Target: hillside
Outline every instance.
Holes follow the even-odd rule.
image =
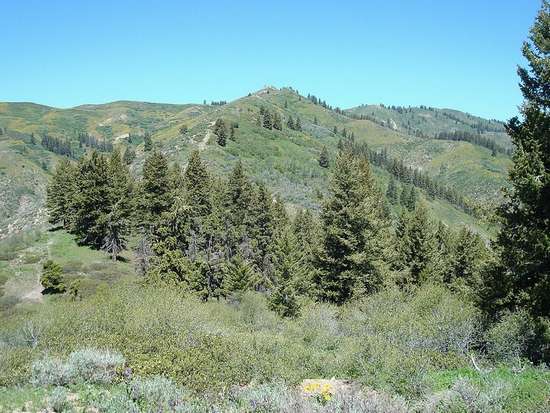
[[[318,166],[320,150],[325,146],[333,159],[344,129],[348,135],[353,134],[356,142],[365,143],[374,151],[385,151],[391,157],[403,161],[405,165],[426,173],[435,180],[455,190],[474,202],[498,202],[510,160],[505,154],[492,155],[489,149],[466,142],[415,137],[408,129],[382,122],[384,112],[399,115],[399,111],[380,107],[376,119],[358,119],[347,115],[372,111],[373,106],[365,106],[340,113],[326,108],[298,94],[290,88],[267,88],[223,105],[205,105],[195,104],[177,105],[122,101],[99,105],[84,105],[69,109],[59,109],[28,103],[0,103],[0,126],[7,131],[2,138],[2,161],[15,167],[3,167],[10,178],[4,182],[9,214],[25,215],[25,208],[39,210],[43,204],[45,182],[57,156],[41,148],[40,139],[46,134],[69,142],[75,154],[82,153],[77,136],[83,132],[121,148],[134,147],[137,155],[132,168],[138,172],[144,158],[143,135],[150,132],[154,145],[183,166],[190,151],[198,147],[214,170],[228,171],[237,159],[241,159],[250,174],[264,182],[287,202],[291,210],[305,206],[317,208],[326,189],[327,170]],[[412,112],[391,118],[399,125],[409,124],[433,133],[455,128],[458,120],[461,127],[473,129],[478,123],[491,130],[503,141],[502,124],[455,111],[413,108]],[[451,225],[463,222],[486,234],[487,227],[449,202],[429,196],[423,191],[423,196],[436,216]],[[236,139],[223,148],[216,144],[212,129],[217,118],[238,126],[235,130]],[[266,129],[258,124],[261,107],[280,115],[283,125],[282,130]],[[380,186],[383,191],[391,175],[386,168],[375,167]],[[301,119],[302,131],[288,129],[286,124],[289,117]],[[31,208],[25,194],[35,192]],[[5,215],[0,225],[6,229],[10,215]],[[34,134],[37,145],[30,144],[30,134]],[[183,135],[180,130],[184,124],[188,129]]]

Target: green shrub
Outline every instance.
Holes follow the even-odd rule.
[[[520,310],[516,312],[508,312],[503,315],[500,320],[489,329],[486,334],[486,343],[488,355],[494,360],[505,362],[518,362],[523,357],[527,357],[527,353],[528,347],[535,337],[535,324],[533,320],[526,311]]]
[[[76,380],[88,383],[111,383],[117,374],[117,372],[120,372],[125,363],[124,357],[119,353],[89,348],[76,351],[70,354],[67,363],[73,375],[73,380]]]

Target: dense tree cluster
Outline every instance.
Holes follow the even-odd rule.
[[[271,130],[271,129],[282,130],[282,120],[281,116],[278,111],[271,111],[265,107],[263,105],[260,109],[259,116],[260,125],[264,128]]]
[[[70,157],[74,157],[74,153],[71,145],[69,141],[51,136],[47,134],[43,134],[41,141],[41,145],[47,150],[57,154],[66,156]]]
[[[310,210],[299,211],[293,219],[288,216],[283,203],[262,184],[248,178],[240,161],[226,177],[217,177],[211,173],[197,151],[191,153],[185,170],[170,164],[163,154],[154,150],[145,161],[141,179],[134,181],[117,149],[109,156],[93,151],[75,163],[68,160],[60,162],[48,188],[47,205],[51,223],[58,223],[75,235],[80,243],[108,251],[114,259],[125,249],[128,236],[133,233],[140,238],[136,252],[138,271],[148,283],[170,283],[206,299],[225,297],[249,290],[267,293],[271,307],[287,317],[297,315],[301,296],[340,304],[374,291],[390,281],[405,285],[427,282],[447,282],[454,285],[459,278],[468,286],[480,278],[479,270],[471,261],[478,256],[455,259],[476,270],[459,270],[455,260],[448,263],[449,272],[434,271],[458,249],[448,232],[440,236],[440,225],[431,222],[424,208],[417,205],[414,187],[404,184],[402,194],[396,189],[396,200],[404,205],[403,213],[395,223],[389,212],[385,196],[376,185],[368,159],[345,146],[336,157],[330,181],[329,195],[324,199],[319,219]],[[439,238],[453,251],[443,255],[438,253],[442,245]]]
[[[512,150],[505,148],[498,144],[492,139],[479,134],[465,131],[454,131],[452,132],[441,132],[435,136],[438,139],[445,140],[460,141],[464,141],[490,149],[494,154],[499,153],[503,153],[508,155],[512,155]]]
[[[108,142],[104,139],[99,139],[91,135],[86,132],[79,132],[78,135],[79,146],[81,147],[85,146],[86,147],[95,149],[102,152],[113,152],[113,147],[112,143]]]

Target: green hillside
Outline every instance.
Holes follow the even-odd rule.
[[[69,141],[75,153],[82,153],[77,136],[80,131],[123,148],[132,146],[138,154],[132,168],[138,172],[144,158],[142,135],[151,133],[154,145],[183,166],[190,151],[198,148],[214,170],[228,171],[238,158],[242,160],[248,172],[258,180],[264,182],[287,202],[291,210],[303,207],[318,207],[326,188],[328,170],[319,166],[318,157],[323,146],[327,147],[330,158],[334,158],[344,128],[349,136],[353,134],[356,142],[365,143],[374,151],[386,151],[393,158],[401,160],[408,166],[426,173],[435,180],[454,189],[473,202],[498,202],[510,160],[505,154],[491,155],[491,150],[465,142],[417,138],[398,128],[393,128],[376,121],[356,119],[326,108],[298,94],[290,88],[266,88],[224,105],[177,105],[122,101],[99,105],[85,105],[69,109],[57,109],[29,103],[0,103],[0,126],[8,131],[2,138],[2,159],[7,166],[2,167],[12,183],[4,182],[8,203],[7,214],[13,214],[19,202],[27,205],[21,194],[34,191],[37,195],[31,209],[39,210],[42,205],[47,172],[42,157],[53,164],[56,156],[40,147],[41,136],[45,134]],[[424,192],[423,196],[435,215],[449,224],[463,223],[474,227],[486,234],[488,227],[447,201],[430,197]],[[410,121],[422,126],[418,120],[424,112],[433,115],[433,131],[442,130],[453,122],[445,110],[415,109]],[[212,130],[216,119],[223,119],[227,125],[236,124],[235,138],[223,148],[217,144]],[[281,116],[283,130],[267,129],[258,124],[261,107]],[[453,116],[465,120],[461,125],[481,123],[496,130],[503,127],[499,122],[482,120],[453,110]],[[374,168],[384,191],[390,176],[387,170]],[[291,130],[286,125],[289,117],[301,119],[302,131]],[[10,131],[19,131],[19,139],[10,138]],[[36,145],[29,145],[30,133],[35,135]],[[10,215],[6,215],[0,225],[6,227]],[[371,106],[349,110],[354,114]],[[399,112],[391,109],[377,107],[387,112]],[[188,130],[181,134],[183,124]]]
[[[489,120],[456,110],[450,109],[442,109],[424,106],[416,107],[387,106],[383,104],[371,105],[366,104],[346,110],[346,113],[356,116],[363,116],[371,119],[376,122],[397,130],[412,134],[416,132],[432,137],[442,132],[463,131],[473,133],[480,133],[494,139],[501,145],[510,146],[512,142],[506,133],[503,122],[493,119]]]

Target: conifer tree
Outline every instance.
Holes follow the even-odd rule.
[[[124,152],[123,159],[123,160],[126,165],[131,165],[134,160],[135,160],[136,156],[135,150],[130,146],[127,146]]]
[[[226,123],[220,118],[218,119],[217,119],[214,125],[214,129],[213,131],[217,138],[217,142],[220,146],[224,146],[226,145],[227,133]]]
[[[223,286],[224,295],[229,295],[232,293],[240,293],[252,289],[255,276],[255,271],[252,265],[239,254],[237,254],[230,259],[227,263],[224,271]]]
[[[405,278],[405,282],[410,284],[419,285],[429,279],[434,274],[434,268],[437,268],[439,258],[436,241],[435,230],[433,223],[428,216],[428,212],[425,206],[421,204],[403,224],[399,224],[401,228],[398,232],[402,244],[401,251],[401,258],[404,262],[408,273]]]
[[[107,230],[107,216],[111,210],[110,171],[109,164],[106,158],[94,150],[88,155],[83,158],[79,164],[78,183],[78,190],[73,197],[72,207],[74,211],[74,218],[71,229],[80,243],[98,248],[102,247]]]
[[[43,293],[48,294],[63,293],[65,290],[65,286],[62,274],[62,269],[60,265],[51,260],[47,260],[43,265],[42,274],[40,278],[40,282],[44,289]]]
[[[295,128],[295,125],[294,120],[292,116],[289,116],[288,120],[287,121],[287,127],[292,130],[296,129]]]
[[[324,168],[328,168],[329,166],[329,155],[326,146],[323,146],[323,147],[319,156],[318,162],[320,166]]]
[[[154,151],[146,160],[143,169],[143,178],[141,182],[139,194],[139,203],[142,215],[142,225],[147,228],[157,222],[160,218],[162,213],[169,210],[173,200],[173,196],[167,160],[160,152]]]
[[[127,237],[130,231],[131,225],[131,219],[133,212],[133,190],[131,180],[127,166],[123,163],[118,150],[114,150],[109,160],[109,173],[110,177],[109,192],[109,208],[108,213],[100,219],[105,221],[106,231],[104,235],[102,248],[111,254],[113,260],[116,261],[118,254],[126,247]]]
[[[296,117],[294,124],[294,130],[298,131],[302,131],[302,126],[301,121],[299,117]]]
[[[386,226],[382,221],[380,194],[376,191],[367,160],[357,160],[348,150],[338,154],[330,184],[330,195],[323,205],[321,216],[323,231],[320,250],[316,258],[317,273],[314,279],[321,300],[342,304],[352,297],[354,290],[375,291],[381,284],[384,273],[384,243],[386,238],[382,233]]]
[[[520,79],[520,87],[524,97],[524,102],[521,108],[522,119],[512,118],[507,125],[507,130],[515,146],[513,157],[513,165],[509,177],[512,187],[505,193],[506,201],[499,211],[503,224],[497,240],[501,265],[493,272],[489,287],[487,299],[492,310],[500,310],[504,308],[525,308],[535,317],[550,318],[550,141],[549,137],[550,123],[550,47],[550,3],[544,1],[530,33],[529,41],[524,43],[522,52],[528,63],[530,68],[519,67],[518,72]]]
[[[152,150],[153,148],[153,144],[151,136],[149,132],[146,132],[144,136],[144,151],[148,152]]]
[[[273,129],[280,130],[282,130],[282,121],[281,117],[278,112],[274,112],[272,117]]]
[[[49,217],[48,219],[51,224],[61,223],[65,229],[69,229],[71,221],[73,215],[72,206],[76,190],[77,180],[78,180],[76,167],[67,159],[62,159],[57,166],[55,171],[47,187],[47,194],[46,205]]]
[[[274,269],[274,287],[269,297],[270,308],[284,317],[293,317],[297,315],[299,310],[298,297],[298,283],[305,278],[306,268],[306,257],[304,252],[299,245],[293,232],[288,227],[278,235],[274,243],[273,261]]]
[[[263,114],[262,125],[265,128],[271,130],[273,127],[273,123],[272,116],[269,110],[264,108]]]
[[[391,204],[395,205],[399,203],[399,199],[398,190],[395,180],[393,177],[391,177],[388,186],[386,193],[386,196]]]

